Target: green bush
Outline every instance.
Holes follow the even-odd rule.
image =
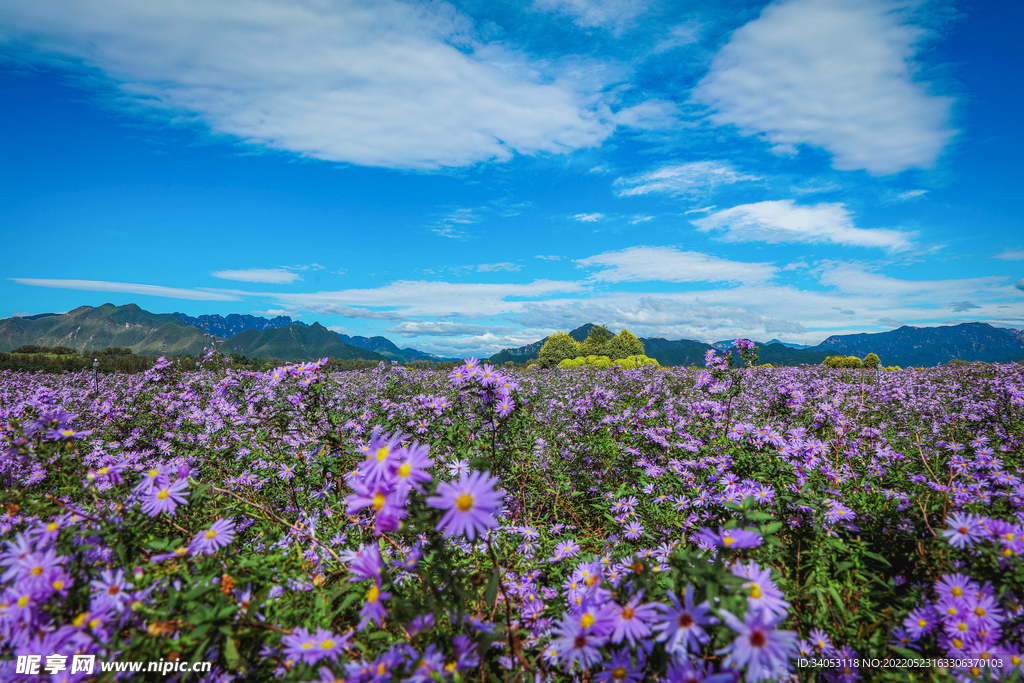
[[[539,351],[539,363],[542,368],[549,368],[557,366],[563,360],[575,358],[581,354],[582,348],[580,344],[565,332],[557,332],[551,335]]]
[[[866,368],[873,369],[881,365],[880,359],[876,354],[872,352],[867,355],[863,360],[863,366]]]
[[[846,368],[859,369],[864,367],[864,361],[855,356],[830,356],[823,361],[823,365],[832,368]]]
[[[607,345],[607,355],[614,359],[623,359],[632,356],[637,356],[644,355],[645,351],[643,343],[627,329],[622,329],[620,333],[610,340]]]
[[[636,355],[620,359],[614,361],[614,364],[626,369],[634,369],[641,366],[648,365],[656,367],[660,367],[659,362],[655,359],[642,354],[636,354]]]

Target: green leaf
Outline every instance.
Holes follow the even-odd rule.
[[[233,637],[225,638],[225,654],[227,661],[228,667],[234,670],[240,669],[242,664],[242,659],[238,650],[238,644],[237,639]]]
[[[488,606],[493,607],[495,603],[500,579],[498,572],[494,571],[491,575],[485,590],[485,601]]]

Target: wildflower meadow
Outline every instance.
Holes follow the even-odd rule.
[[[93,655],[99,661],[213,662],[209,672],[170,671],[154,680],[335,682],[694,681],[1018,680],[1024,658],[1024,478],[1024,366],[1010,363],[899,370],[757,367],[753,344],[738,339],[730,353],[708,352],[705,368],[589,367],[511,370],[468,359],[450,372],[383,364],[370,370],[329,373],[320,361],[259,372],[233,369],[214,351],[192,372],[162,360],[143,374],[38,373],[0,372],[0,499],[0,681],[130,680],[134,674],[73,671],[74,655]],[[37,672],[16,668],[27,656],[41,656]]]

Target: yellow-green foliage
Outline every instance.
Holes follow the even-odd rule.
[[[614,359],[623,359],[632,356],[639,356],[644,355],[645,351],[643,343],[627,329],[622,329],[620,333],[607,342],[607,355]]]
[[[600,369],[607,369],[611,367],[613,362],[608,356],[601,356],[592,354],[588,356],[580,356],[574,359],[565,359],[557,365],[562,368],[571,368],[588,366]]]
[[[581,353],[581,345],[566,332],[557,332],[551,335],[539,351],[539,363],[543,369],[556,366],[563,360],[576,358]]]
[[[866,368],[873,369],[881,365],[879,356],[874,353],[868,353],[863,360],[863,366]]]
[[[648,365],[656,367],[660,367],[659,362],[655,359],[642,354],[639,354],[615,360],[614,364],[626,369],[634,369],[641,366]]]
[[[832,368],[851,368],[858,369],[864,367],[864,362],[859,358],[855,356],[830,356],[823,361],[823,365]]]
[[[896,371],[901,369],[901,367],[899,366],[886,366],[882,368],[882,370],[887,371]]]

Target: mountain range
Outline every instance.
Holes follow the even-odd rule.
[[[817,346],[786,344],[774,339],[767,343],[757,341],[760,362],[780,366],[792,366],[804,364],[819,364],[830,355],[855,355],[862,358],[872,352],[877,354],[884,365],[909,366],[934,366],[954,360],[1007,362],[1024,360],[1024,331],[1008,328],[997,328],[985,323],[965,323],[953,326],[929,327],[904,326],[888,332],[830,336]],[[662,365],[703,365],[705,352],[710,349],[724,350],[732,347],[732,341],[723,341],[710,344],[693,340],[668,340],[661,338],[641,338],[648,356],[656,359]],[[528,363],[537,360],[540,349],[548,339],[544,339],[518,348],[505,349],[489,358],[490,362],[497,364],[511,360],[517,363]],[[568,333],[578,341],[585,339],[593,325],[589,323]]]
[[[293,360],[311,360],[327,356],[342,359],[393,360],[401,362],[461,360],[440,357],[411,348],[400,348],[383,336],[368,337],[339,334],[317,323],[305,324],[281,315],[272,319],[249,315],[207,315],[192,317],[181,313],[153,314],[133,304],[118,306],[107,304],[97,307],[82,306],[64,314],[47,313],[0,320],[0,351],[10,351],[22,345],[65,346],[81,351],[117,346],[130,348],[139,355],[201,355],[215,339],[223,339],[222,351],[254,357]],[[935,366],[952,360],[1005,362],[1024,360],[1024,331],[990,326],[986,323],[965,323],[953,326],[929,327],[904,326],[888,332],[830,336],[817,346],[786,344],[774,339],[767,343],[758,342],[760,362],[780,365],[820,364],[828,355],[854,355],[862,357],[875,352],[885,365],[914,366]],[[732,341],[710,344],[688,339],[672,340],[654,337],[642,339],[647,354],[663,365],[703,365],[706,350],[728,348]],[[487,359],[490,363],[528,363],[536,360],[547,337],[527,345],[503,350]],[[585,341],[594,325],[589,322],[568,333],[579,342]]]

